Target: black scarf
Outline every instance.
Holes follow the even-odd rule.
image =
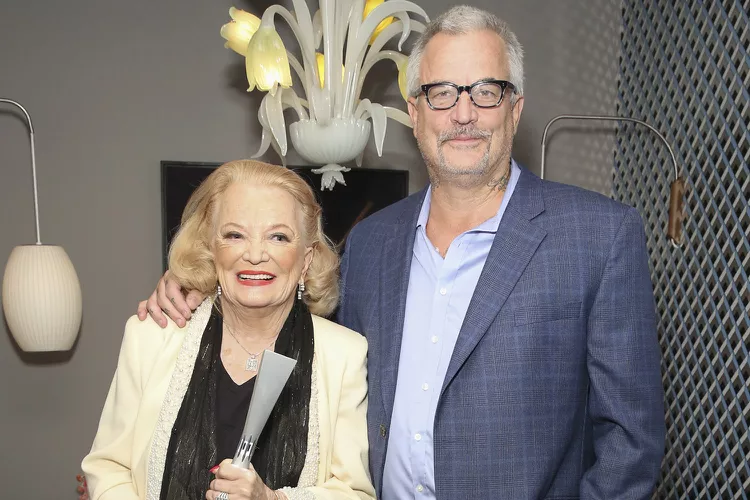
[[[192,376],[173,427],[167,451],[160,500],[200,500],[204,498],[211,479],[209,468],[217,463],[216,427],[216,398],[222,334],[222,321],[217,302],[203,334]],[[300,300],[296,300],[279,336],[288,335],[289,341],[281,354],[296,359],[297,363],[259,438],[252,464],[260,477],[269,488],[276,489],[286,486],[296,487],[303,467],[307,450],[308,426],[314,346],[312,318],[305,304]]]

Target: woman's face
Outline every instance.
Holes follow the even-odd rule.
[[[275,309],[290,306],[295,299],[297,284],[306,272],[312,258],[312,248],[305,245],[306,239],[301,223],[302,215],[295,199],[282,188],[263,186],[250,183],[234,183],[219,198],[215,224],[216,238],[213,250],[218,279],[222,289],[222,299],[238,306],[256,309],[270,308]]]

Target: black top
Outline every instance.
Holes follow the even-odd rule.
[[[217,463],[227,458],[233,458],[242,435],[249,406],[254,388],[256,377],[252,378],[241,385],[237,385],[230,376],[219,358],[217,387],[216,414],[217,419],[216,424]],[[284,352],[290,340],[290,332],[283,328],[276,342],[274,352]],[[247,354],[242,350],[243,355]]]
[[[219,462],[227,458],[233,458],[243,431],[245,421],[255,383],[255,377],[238,386],[231,378],[224,367],[223,363],[219,362],[217,389],[217,428],[216,437]]]

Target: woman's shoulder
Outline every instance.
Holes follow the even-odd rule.
[[[167,325],[163,328],[148,315],[142,322],[136,315],[131,316],[126,322],[124,338],[123,342],[134,342],[140,345],[144,348],[152,348],[170,341],[181,343],[185,335],[193,329],[197,329],[202,332],[208,321],[213,303],[210,299],[206,299],[195,311],[189,321],[182,327],[179,326],[167,316]]]
[[[367,351],[367,342],[364,336],[357,332],[326,319],[315,315],[312,315],[314,333],[316,345],[322,344],[325,347],[330,347],[340,351],[342,349],[362,350]]]
[[[125,330],[125,336],[132,336],[143,337],[146,339],[152,339],[160,341],[172,336],[176,333],[186,329],[188,326],[181,328],[169,318],[167,327],[162,327],[158,324],[149,316],[144,320],[140,320],[137,315],[133,315],[126,321]]]
[[[181,328],[169,319],[167,326],[163,328],[149,317],[142,321],[134,314],[126,322],[122,341],[123,347],[127,351],[151,352],[157,351],[170,342],[180,342],[187,327]]]
[[[169,363],[177,357],[186,339],[201,335],[207,321],[206,317],[210,312],[210,304],[199,307],[184,327],[180,327],[170,319],[164,329],[150,317],[142,321],[135,315],[130,317],[126,323],[121,348],[121,359],[126,363],[138,365],[145,369],[159,363]]]

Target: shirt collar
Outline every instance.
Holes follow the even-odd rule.
[[[501,219],[515,188],[521,173],[520,168],[514,159],[511,159],[511,169],[510,178],[507,186],[500,206],[496,214],[492,217],[471,230],[472,231],[491,232],[496,233]],[[430,185],[424,198],[418,218],[416,227],[426,227],[431,204],[431,195],[432,189]]]

